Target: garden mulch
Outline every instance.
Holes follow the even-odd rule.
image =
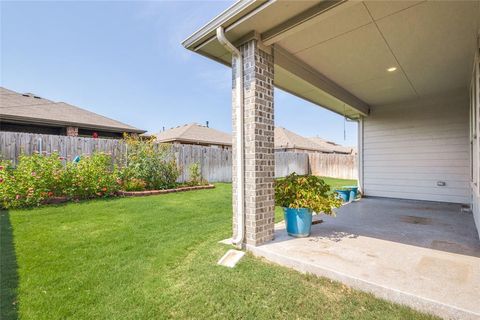
[[[163,194],[179,192],[191,191],[193,190],[212,189],[216,187],[212,184],[208,184],[210,185],[194,186],[189,186],[170,189],[156,190],[134,191],[118,191],[117,193],[119,196],[132,197],[146,196]]]

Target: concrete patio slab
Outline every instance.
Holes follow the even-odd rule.
[[[337,217],[320,216],[325,221],[312,227],[312,235],[308,238],[293,238],[287,235],[283,223],[276,225],[275,240],[259,247],[247,247],[252,253],[273,262],[293,268],[302,272],[307,272],[337,280],[353,287],[370,292],[379,297],[449,319],[480,319],[480,244],[471,213],[463,212],[460,205],[454,204],[375,198],[368,198],[344,206],[337,211]]]

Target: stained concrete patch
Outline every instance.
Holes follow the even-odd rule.
[[[432,223],[432,219],[423,217],[407,215],[402,215],[404,216],[400,216],[400,220],[403,222],[412,224],[429,225]]]
[[[437,250],[452,252],[458,253],[459,254],[463,254],[474,255],[475,251],[468,247],[458,243],[440,240],[433,240],[431,243],[430,248]]]
[[[470,278],[471,274],[471,270],[469,265],[463,263],[441,258],[435,257],[423,257],[417,265],[416,267],[416,271],[430,278],[436,278],[443,281],[453,281],[458,283],[458,284],[467,282]]]

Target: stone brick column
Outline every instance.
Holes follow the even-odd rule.
[[[68,126],[70,127],[66,127],[66,135],[69,136],[78,136],[78,127],[72,127]]]
[[[275,161],[274,154],[274,112],[273,79],[274,75],[273,54],[269,52],[268,48],[264,48],[255,40],[251,40],[238,47],[243,56],[244,84],[244,126],[245,192],[245,241],[247,245],[257,246],[273,239],[274,233],[274,193],[273,189]],[[233,230],[236,231],[236,198],[237,184],[236,173],[238,169],[235,162],[237,149],[235,137],[233,147],[233,203],[234,217]],[[234,137],[237,132],[236,123],[236,111],[232,111]],[[233,90],[235,90],[235,74],[233,74]]]

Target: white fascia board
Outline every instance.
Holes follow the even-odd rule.
[[[239,15],[240,17],[247,13],[260,4],[266,2],[266,0],[259,1],[253,0],[239,0],[231,6],[221,13],[214,18],[183,41],[182,40],[182,45],[186,48],[191,50],[195,50],[198,45],[208,39],[203,39],[211,34],[215,35],[215,31],[217,27],[222,26],[227,27],[223,25],[229,22],[233,23],[237,21],[229,21]]]

